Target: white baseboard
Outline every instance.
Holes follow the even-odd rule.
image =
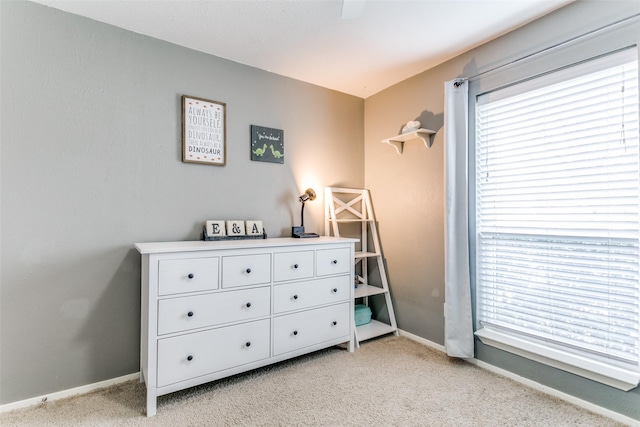
[[[446,352],[445,347],[441,345],[403,330],[398,329],[399,334],[419,343],[432,348],[438,350],[442,352]]]
[[[515,381],[534,389],[585,409],[629,426],[640,426],[640,422],[638,420],[631,418],[619,413],[560,391],[523,377],[485,362],[472,358],[474,359],[462,359],[474,365]],[[445,347],[441,345],[425,339],[405,331],[398,329],[399,334],[419,343],[429,347],[446,353]]]
[[[2,405],[0,405],[0,413],[37,405],[56,400],[80,394],[84,394],[94,390],[110,386],[135,379],[140,379],[140,373],[134,373],[123,376],[99,382],[78,387],[48,394],[19,401]]]

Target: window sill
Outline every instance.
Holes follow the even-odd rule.
[[[596,381],[624,391],[628,391],[636,387],[640,381],[640,374],[638,370],[627,369],[610,365],[566,352],[552,347],[520,338],[514,335],[489,329],[485,327],[475,332],[475,334],[483,344],[500,349],[519,356]]]

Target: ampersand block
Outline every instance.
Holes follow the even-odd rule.
[[[245,235],[245,225],[243,220],[228,220],[226,223],[226,227],[227,235],[232,236],[241,236]]]

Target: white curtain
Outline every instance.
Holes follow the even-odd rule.
[[[468,82],[460,80],[445,82],[445,101],[444,130],[445,148],[444,152],[445,170],[445,314],[445,347],[448,355],[452,357],[467,358],[474,358],[474,345],[469,266],[468,211],[468,167],[467,155],[468,123]]]

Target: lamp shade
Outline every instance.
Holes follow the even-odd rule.
[[[304,203],[307,201],[311,201],[315,200],[316,196],[316,194],[314,190],[310,188],[308,188],[299,198],[300,202]]]

